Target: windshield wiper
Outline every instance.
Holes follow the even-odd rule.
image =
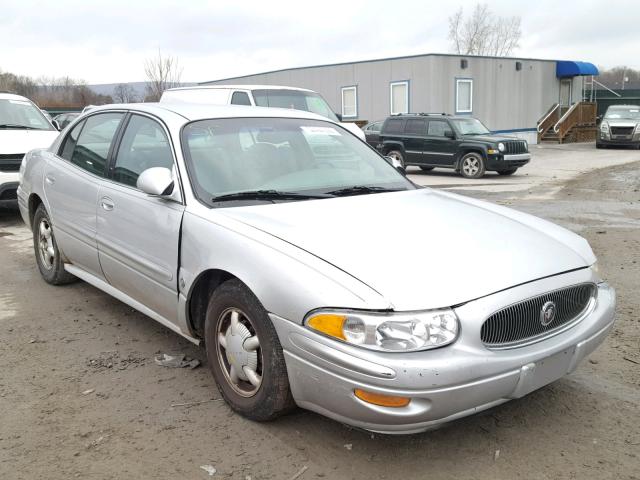
[[[40,130],[37,128],[25,125],[17,124],[0,124],[0,129],[4,128],[5,129],[11,129],[9,128],[18,129],[19,129]]]
[[[337,196],[342,196],[357,195],[375,193],[393,192],[406,190],[402,188],[390,188],[377,186],[357,185],[348,187],[328,192],[326,192],[330,195]]]
[[[328,195],[317,195],[292,192],[286,192],[275,190],[256,190],[252,191],[244,191],[220,195],[212,198],[212,202],[239,200],[302,200],[313,199],[328,198]]]

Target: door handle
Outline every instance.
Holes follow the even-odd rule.
[[[113,202],[110,198],[106,197],[103,197],[100,202],[101,207],[105,210],[107,211],[111,211],[113,210],[115,206]]]
[[[55,177],[54,177],[50,175],[46,175],[45,178],[45,182],[50,185],[53,185],[55,182]]]

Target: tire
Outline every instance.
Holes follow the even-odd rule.
[[[420,166],[419,168],[423,171],[430,171],[434,169],[436,167],[432,167]]]
[[[45,207],[41,203],[36,210],[33,221],[33,237],[34,251],[38,268],[44,280],[48,283],[54,285],[61,285],[70,283],[78,279],[64,270],[64,266],[61,255],[56,242],[53,226]]]
[[[514,174],[518,169],[516,168],[511,168],[511,169],[499,171],[497,173],[500,175],[505,176],[509,176]]]
[[[596,149],[602,149],[606,147],[605,145],[601,144],[596,142]]]
[[[212,294],[208,305],[205,322],[205,346],[209,365],[221,395],[233,410],[252,420],[259,421],[267,421],[272,420],[286,413],[295,407],[289,384],[283,351],[276,332],[264,308],[252,292],[239,280],[233,279],[222,284]],[[258,345],[254,348],[245,349],[250,338],[257,338]],[[239,372],[235,370],[239,365]]]
[[[482,177],[485,172],[485,163],[481,154],[474,152],[467,153],[461,158],[459,166],[459,172],[463,177],[471,179],[477,179]]]
[[[387,152],[386,156],[390,157],[395,158],[401,162],[402,167],[406,169],[406,166],[402,152],[398,150],[389,150],[391,151]]]

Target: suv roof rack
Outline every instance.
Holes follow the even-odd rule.
[[[444,112],[420,112],[418,113],[399,113],[391,115],[392,116],[450,116],[452,115]]]

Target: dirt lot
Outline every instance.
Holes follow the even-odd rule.
[[[182,353],[204,360],[204,352],[143,315],[82,282],[63,287],[50,287],[41,280],[34,262],[30,234],[15,211],[0,211],[0,461],[0,479],[203,479],[207,478],[252,479],[290,479],[301,472],[297,479],[481,479],[639,479],[640,471],[640,263],[640,162],[594,171],[565,181],[543,182],[515,191],[496,192],[495,188],[467,190],[467,194],[508,205],[553,220],[587,237],[599,258],[601,273],[618,289],[618,321],[608,340],[573,374],[526,397],[427,434],[391,437],[359,432],[302,409],[274,423],[256,424],[235,415],[221,400],[207,368],[175,370],[154,365],[155,352]],[[200,466],[213,465],[218,472],[211,478]]]

